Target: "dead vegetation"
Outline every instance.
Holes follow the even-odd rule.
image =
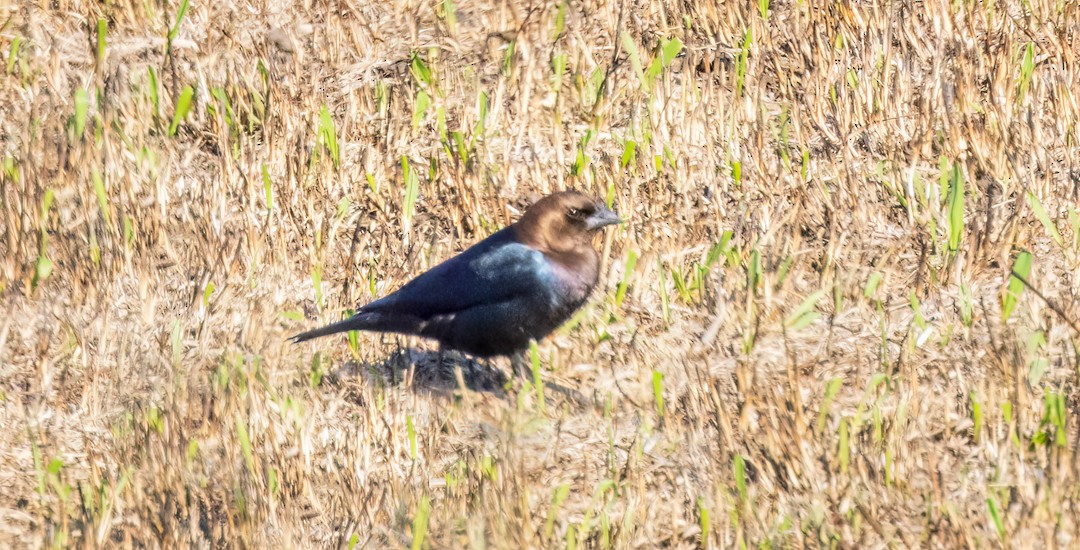
[[[631,547],[1076,547],[1078,524],[1077,270],[1080,247],[1078,116],[1080,7],[1063,1],[791,2],[452,2],[57,2],[0,7],[0,304],[0,542],[3,546],[624,548]],[[581,315],[533,352],[534,378],[525,382],[461,357],[437,366],[426,342],[364,334],[293,347],[284,338],[369,300],[507,223],[536,196],[571,186],[604,196],[631,220],[601,243],[607,263],[601,289]]]

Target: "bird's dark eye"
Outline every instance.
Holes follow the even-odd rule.
[[[583,215],[583,211],[577,208],[569,208],[568,211],[568,216],[572,218],[581,218]]]

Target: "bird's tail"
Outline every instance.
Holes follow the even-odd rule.
[[[421,320],[411,316],[388,314],[377,312],[361,312],[347,319],[295,335],[289,338],[294,343],[299,343],[316,338],[328,335],[356,330],[380,332],[391,332],[407,334],[417,334],[422,324]]]

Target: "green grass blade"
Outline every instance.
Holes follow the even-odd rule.
[[[427,496],[423,496],[418,505],[412,526],[412,537],[411,550],[420,550],[424,548],[424,544],[427,534],[431,509],[430,500]]]
[[[189,6],[189,0],[182,0],[177,12],[174,23],[168,33],[168,42],[171,44],[175,39],[178,36],[179,28],[184,18]]]
[[[948,222],[949,220],[948,233],[949,237],[948,242],[949,249],[954,252],[958,250],[962,238],[964,227],[964,183],[959,163],[954,163],[950,180],[950,194],[948,214]]]
[[[636,42],[632,36],[624,30],[620,35],[622,49],[627,53],[633,73],[638,77],[639,84],[642,88],[646,87],[646,79],[638,47]]]
[[[1008,281],[1007,286],[1002,303],[1002,320],[1008,320],[1014,311],[1025,286],[1022,280],[1015,275],[1022,277],[1024,281],[1030,281],[1030,276],[1033,257],[1028,251],[1021,251],[1015,260]]]
[[[326,104],[323,104],[320,109],[318,133],[319,141],[328,153],[335,168],[339,168],[340,162],[338,142],[336,136],[336,129],[332,117]]]
[[[187,116],[191,108],[194,94],[194,89],[189,85],[183,88],[177,102],[173,118],[169,128],[169,136],[175,136],[179,126]]]
[[[75,90],[74,97],[75,114],[74,117],[74,135],[75,139],[81,139],[86,127],[88,115],[89,98],[86,90],[80,87]]]
[[[1037,196],[1030,192],[1026,194],[1028,203],[1036,217],[1044,227],[1049,235],[1058,246],[1064,247],[1064,240],[1053,221]]]
[[[827,289],[822,289],[812,294],[805,299],[792,312],[787,318],[784,323],[786,328],[792,330],[798,330],[807,326],[820,316],[814,309],[821,298],[827,294]]]

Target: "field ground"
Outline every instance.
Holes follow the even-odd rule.
[[[600,2],[453,0],[253,2],[16,1],[0,8],[0,546],[485,548],[1074,547],[1079,546],[1080,285],[1079,6],[1064,1],[698,2],[631,0]],[[481,365],[462,356],[440,365],[423,340],[363,334],[291,346],[286,336],[339,317],[513,220],[532,199],[571,186],[608,199],[630,221],[604,236],[602,282],[582,314],[535,348],[532,379],[509,377],[509,361]]]

